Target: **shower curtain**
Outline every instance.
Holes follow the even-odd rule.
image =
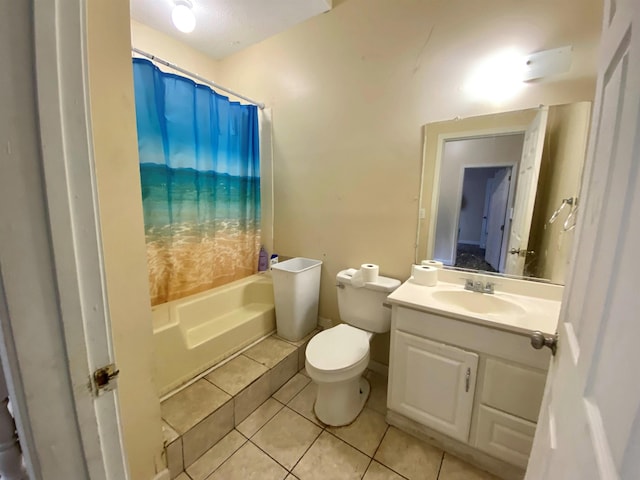
[[[249,275],[256,271],[260,238],[260,195],[258,119],[257,107],[239,104],[188,78],[162,72],[151,61],[133,58],[133,68],[142,193],[151,301],[153,305],[173,300],[218,286]]]

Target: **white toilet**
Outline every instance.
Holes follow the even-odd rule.
[[[319,420],[328,425],[335,426],[347,425],[357,417],[368,397],[370,389],[368,382],[362,376],[369,363],[370,341],[374,333],[381,333],[390,331],[391,310],[383,306],[387,296],[400,285],[400,280],[379,276],[375,282],[365,283],[363,287],[352,286],[352,277],[358,270],[352,269],[340,271],[336,277],[339,313],[341,319],[344,323],[323,331],[311,339],[306,350],[306,369],[309,376],[319,386],[314,409]]]

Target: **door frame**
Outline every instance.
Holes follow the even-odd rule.
[[[433,258],[435,243],[435,234],[437,219],[439,202],[440,186],[440,176],[443,160],[445,143],[449,141],[475,139],[478,138],[504,136],[516,134],[525,134],[527,125],[512,125],[514,126],[501,127],[446,133],[438,135],[437,142],[437,149],[435,159],[435,165],[433,181],[434,187],[432,191],[431,210],[429,220],[427,248],[426,253],[427,258]],[[472,165],[462,165],[462,172],[459,176],[458,181],[458,187],[459,198],[461,198],[462,190],[464,168]],[[459,204],[456,213],[455,224],[457,227],[459,220]],[[424,186],[424,175],[422,175],[420,190],[422,193]],[[457,243],[457,233],[454,232],[454,239]],[[504,166],[514,166],[511,164],[505,164]],[[456,245],[451,248],[455,251]],[[422,198],[419,203],[422,204]],[[484,165],[477,165],[481,167]]]
[[[501,244],[500,253],[497,272],[503,273],[504,268],[504,264],[506,257],[509,232],[506,227],[508,222],[512,221],[512,213],[516,184],[517,183],[513,178],[513,172],[518,164],[517,162],[512,165],[503,167],[509,169],[509,191],[507,196],[505,210]],[[487,198],[484,203],[488,206],[489,200],[489,192],[487,192]],[[488,224],[488,213],[487,211],[486,220]],[[486,238],[485,240],[485,251],[486,249]]]
[[[15,66],[1,80],[10,87],[4,98],[10,106],[2,121],[22,117],[25,124],[7,131],[6,143],[13,142],[17,152],[5,151],[8,167],[3,175],[0,197],[5,202],[16,198],[4,212],[12,229],[1,230],[0,255],[0,353],[27,468],[31,480],[54,478],[129,479],[120,428],[117,394],[112,391],[95,396],[92,372],[97,368],[114,362],[103,262],[93,154],[86,45],[86,2],[82,0],[19,3],[11,3],[11,12],[0,16],[10,42],[0,42],[0,57]]]
[[[493,164],[462,164],[461,171],[458,181],[458,205],[455,216],[455,224],[457,227],[454,231],[454,241],[452,247],[452,257],[454,265],[457,259],[457,252],[458,236],[460,228],[459,225],[462,203],[462,198],[464,191],[464,181],[465,171],[469,169],[490,168],[507,168],[511,169],[511,177],[518,162],[512,162],[514,163],[497,165]],[[509,191],[507,199],[507,209],[505,215],[505,223],[509,216],[509,205],[512,204],[515,191],[515,183],[512,178],[509,182]],[[505,225],[503,232],[503,237],[500,258],[500,266],[501,268],[506,249],[504,241],[508,236],[508,232]],[[494,134],[487,137],[495,136]]]

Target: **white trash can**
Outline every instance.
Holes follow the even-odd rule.
[[[321,266],[323,261],[299,257],[298,257],[272,265],[272,275],[274,292],[277,333],[280,337],[290,341],[298,341],[315,329],[317,325]]]

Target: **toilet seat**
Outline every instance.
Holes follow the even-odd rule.
[[[370,346],[369,342],[372,334],[346,324],[341,324],[322,332],[313,337],[307,347],[305,355],[308,374],[319,381],[334,382],[360,374],[368,366]]]

